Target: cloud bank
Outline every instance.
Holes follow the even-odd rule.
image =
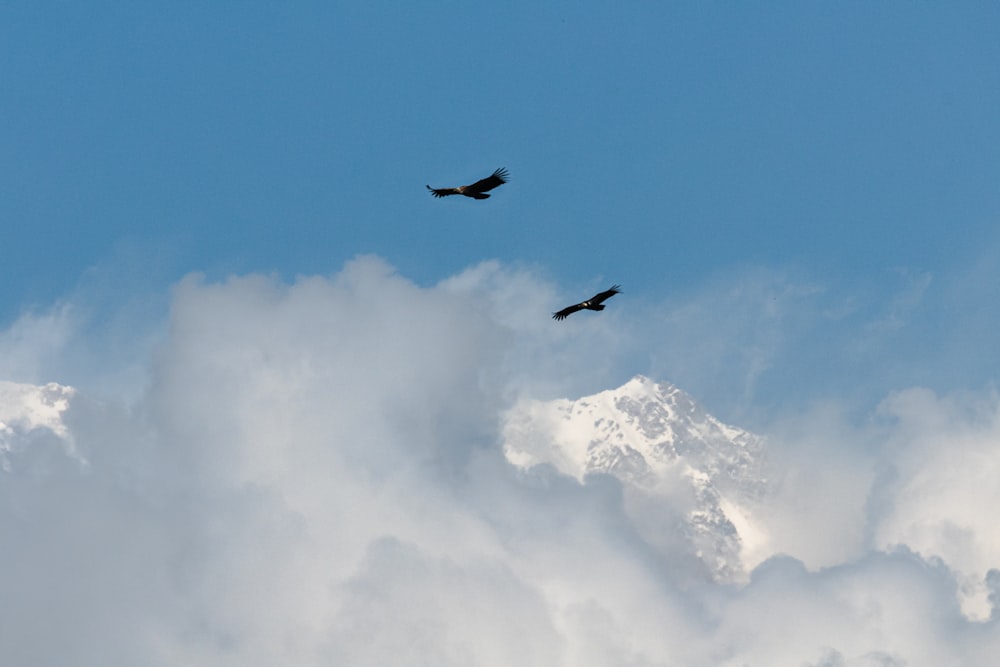
[[[1000,547],[992,519],[1000,454],[1000,399],[991,391],[939,395],[923,388],[903,388],[885,397],[868,422],[858,425],[834,409],[820,407],[774,426],[769,463],[776,490],[769,500],[768,545],[745,586],[712,584],[675,565],[690,555],[644,541],[624,511],[621,484],[601,474],[579,482],[543,465],[521,472],[502,458],[502,414],[520,394],[565,395],[612,386],[655,334],[621,312],[609,311],[571,328],[550,326],[549,313],[566,296],[531,271],[486,263],[432,287],[415,286],[377,258],[359,258],[331,277],[303,277],[291,284],[256,274],[214,283],[192,276],[174,287],[169,325],[148,366],[144,392],[128,401],[78,391],[63,410],[30,413],[36,393],[8,390],[0,417],[7,470],[0,474],[0,650],[8,664],[149,665],[768,665],[992,665],[1000,649]],[[74,334],[60,311],[20,321],[0,337],[6,380],[39,382],[43,356],[27,342],[26,327],[49,328],[48,344],[65,351]],[[746,367],[758,376],[767,365],[756,361]],[[804,288],[788,289],[787,298],[800,299]],[[761,360],[779,352],[762,346]]]

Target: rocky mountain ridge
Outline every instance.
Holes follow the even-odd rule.
[[[753,513],[757,502],[767,491],[767,480],[762,476],[763,439],[747,431],[725,424],[707,413],[695,400],[675,386],[638,375],[619,388],[573,400],[521,401],[508,413],[504,430],[504,452],[510,462],[522,468],[545,463],[584,482],[590,474],[610,474],[622,482],[627,510],[646,540],[661,544],[683,540],[682,549],[694,554],[715,581],[743,580],[749,568],[748,556],[762,537]]]

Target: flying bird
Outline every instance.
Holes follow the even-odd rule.
[[[616,285],[605,291],[597,294],[587,300],[563,309],[553,314],[553,318],[557,320],[563,320],[571,314],[581,310],[587,309],[597,311],[605,310],[605,306],[601,304],[609,298],[621,292],[620,285]]]
[[[505,168],[499,168],[490,176],[480,180],[472,184],[451,188],[441,188],[437,189],[426,186],[433,196],[438,198],[453,195],[462,195],[476,199],[486,199],[491,196],[485,193],[507,182],[508,174]]]

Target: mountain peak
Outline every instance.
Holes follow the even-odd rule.
[[[675,386],[669,383],[655,381],[644,375],[639,374],[634,376],[619,388],[613,391],[620,393],[637,394],[662,394],[664,395],[679,391]]]
[[[649,498],[681,495],[695,498],[681,529],[694,544],[696,553],[706,554],[706,565],[717,579],[731,579],[745,572],[739,556],[744,539],[754,539],[755,530],[745,507],[762,494],[765,482],[759,476],[762,439],[748,432],[725,424],[710,415],[692,397],[676,387],[638,374],[620,387],[573,400],[521,401],[508,413],[504,429],[504,452],[510,462],[522,468],[545,463],[584,482],[587,474],[604,473],[619,478],[626,493]],[[661,525],[652,532],[668,530]]]

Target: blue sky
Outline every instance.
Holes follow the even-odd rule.
[[[995,290],[1000,252],[1000,42],[995,39],[1000,10],[990,2],[953,6],[893,3],[774,3],[765,8],[713,3],[635,3],[626,10],[608,3],[517,3],[504,5],[373,3],[174,3],[160,6],[113,3],[7,3],[0,11],[0,83],[5,91],[0,107],[0,207],[5,249],[0,282],[0,323],[84,291],[110,309],[158,294],[193,270],[214,278],[253,272],[294,276],[334,273],[352,256],[377,254],[419,285],[431,285],[485,259],[533,269],[563,290],[552,310],[618,281],[632,304],[688,303],[715,285],[736,285],[765,271],[814,288],[813,313],[847,308],[854,315],[825,322],[818,315],[786,338],[770,400],[784,400],[818,370],[833,385],[850,383],[846,347],[917,285],[928,281],[877,358],[900,382],[978,386],[995,378],[997,357],[980,349],[1000,320]],[[474,181],[503,165],[513,177],[490,201],[433,200],[423,188]],[[637,358],[629,372],[675,371]]]

